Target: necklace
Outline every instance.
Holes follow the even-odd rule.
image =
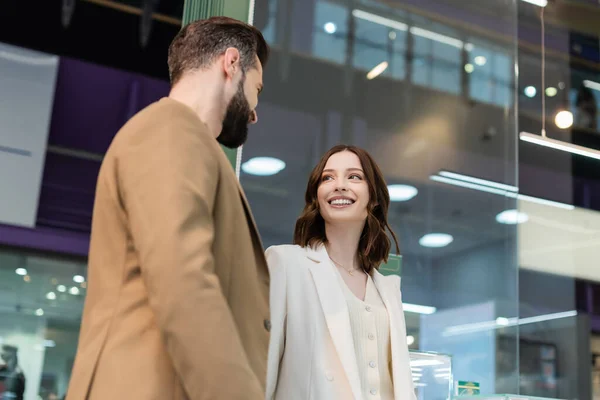
[[[354,271],[355,271],[359,270],[357,268],[353,269],[348,269],[346,268],[342,265],[329,256],[330,260],[335,264],[347,272],[350,276],[354,276]]]

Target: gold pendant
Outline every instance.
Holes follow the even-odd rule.
[[[350,274],[348,275],[353,276],[353,271],[351,270],[347,272]]]

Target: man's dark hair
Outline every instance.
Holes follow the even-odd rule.
[[[264,68],[269,58],[269,48],[262,34],[257,28],[237,20],[226,17],[212,17],[208,19],[195,21],[182,28],[170,45],[168,53],[168,62],[171,85],[176,84],[185,72],[204,68],[210,65],[216,58],[224,53],[229,48],[235,48],[239,50],[241,67],[243,72],[256,65],[256,55]]]

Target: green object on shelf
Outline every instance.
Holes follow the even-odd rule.
[[[480,394],[480,384],[476,382],[461,381],[457,381],[457,393],[459,396],[462,395],[476,395]]]
[[[237,19],[241,21],[248,22],[250,7],[250,0],[185,0],[182,21],[183,26],[200,19],[205,19],[214,16],[226,16]],[[221,146],[228,158],[233,168],[235,169],[237,156],[239,149],[231,149]]]

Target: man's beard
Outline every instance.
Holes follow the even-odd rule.
[[[248,135],[248,125],[250,120],[251,112],[250,107],[244,93],[243,86],[245,82],[241,81],[237,92],[229,104],[223,123],[221,132],[217,139],[218,142],[227,147],[233,149],[241,146],[246,142]]]

